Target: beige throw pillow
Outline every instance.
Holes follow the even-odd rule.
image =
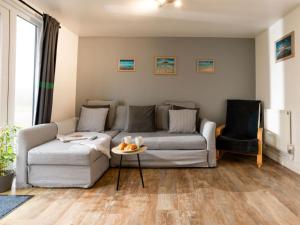
[[[172,133],[192,133],[196,132],[196,115],[197,111],[195,110],[169,110],[169,120],[170,118],[169,127],[169,132]]]

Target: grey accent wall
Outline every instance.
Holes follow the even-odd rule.
[[[226,98],[255,99],[255,48],[254,39],[210,38],[98,38],[80,37],[79,42],[78,69],[76,105],[77,115],[81,105],[88,99],[98,98],[103,99],[117,99],[124,103],[139,105],[143,105],[160,103],[166,100],[194,101],[200,106],[201,116],[223,124],[225,119],[226,107]],[[177,56],[177,75],[172,76],[154,75],[154,56]],[[216,74],[200,74],[196,72],[196,58],[215,59]],[[136,58],[136,72],[117,72],[118,58]]]

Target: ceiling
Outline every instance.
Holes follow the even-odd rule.
[[[157,36],[192,37],[253,37],[257,34],[265,29],[300,4],[300,0],[182,0],[183,4],[180,9],[169,6],[158,8],[153,7],[154,0],[29,0],[33,4],[51,14],[67,27],[81,36],[107,36],[130,37],[153,37]]]

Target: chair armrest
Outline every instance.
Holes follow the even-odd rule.
[[[57,131],[57,127],[54,123],[45,124],[39,125],[24,129],[19,131],[17,137],[17,147],[16,170],[16,184],[18,188],[28,187],[27,164],[27,159],[28,151],[33,148],[40,145],[48,142],[52,140],[56,139]]]
[[[216,135],[215,133],[216,137],[217,137],[221,135],[225,127],[225,125],[220,125],[220,126],[216,128]]]
[[[215,135],[216,127],[216,123],[208,120],[207,119],[203,119],[201,122],[200,130],[200,134],[205,138],[207,143],[208,157],[208,161],[209,167],[215,167],[216,165],[216,142]]]

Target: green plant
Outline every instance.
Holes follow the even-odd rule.
[[[14,126],[7,126],[3,128],[0,128],[0,176],[4,176],[6,173],[5,171],[10,164],[13,163],[16,157],[16,155],[14,152],[15,142],[16,134],[18,130],[18,128]]]

